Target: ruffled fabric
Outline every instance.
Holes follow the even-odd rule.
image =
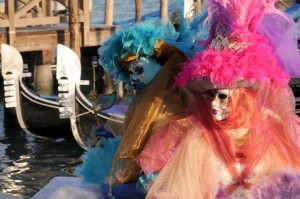
[[[251,184],[258,184],[261,179],[271,179],[271,172],[281,170],[284,166],[276,154],[276,147],[274,146],[268,148],[263,159],[261,161],[244,181],[244,183],[239,186],[229,195],[226,188],[236,183],[227,169],[223,162],[219,160],[217,155],[213,151],[206,140],[202,138],[200,132],[189,131],[189,135],[182,139],[174,155],[162,169],[149,190],[146,198],[165,198],[191,199],[224,198],[241,198],[246,199],[253,198],[251,192]],[[223,197],[221,197],[220,190],[223,186]],[[235,167],[239,168],[238,162]]]
[[[137,160],[138,164],[142,167],[144,173],[148,174],[159,171],[163,168],[172,156],[179,144],[182,139],[186,134],[186,132],[193,128],[195,120],[191,116],[190,119],[185,119],[173,122],[168,126],[156,132],[154,136],[149,140],[145,148],[138,157]],[[153,154],[151,148],[155,147]]]
[[[299,145],[300,131],[300,119],[294,114],[294,97],[292,92],[288,87],[275,89],[275,85],[271,82],[259,85],[256,89],[246,88],[240,88],[234,89],[233,94],[230,99],[230,111],[229,118],[223,121],[217,122],[213,120],[210,108],[208,95],[200,94],[196,94],[195,103],[190,106],[190,110],[191,116],[181,120],[174,122],[151,137],[138,159],[139,163],[145,172],[150,173],[156,171],[160,172],[149,193],[149,197],[159,193],[177,197],[176,193],[184,196],[178,198],[201,198],[214,197],[218,189],[218,183],[226,182],[219,178],[219,175],[213,176],[213,174],[218,173],[218,164],[221,164],[230,177],[230,183],[225,183],[225,189],[227,194],[244,194],[249,195],[248,190],[262,178],[271,176],[273,172],[285,169],[296,170],[300,168],[300,150]],[[217,162],[209,164],[211,171],[203,167],[207,160],[203,157],[211,157],[215,156]],[[188,194],[198,193],[198,191],[190,188],[196,186],[198,182],[202,190],[201,195],[191,197]],[[189,148],[194,143],[196,138],[192,136],[200,136],[199,141],[199,149],[195,147]],[[263,171],[255,181],[253,176],[257,171],[258,168]],[[193,153],[199,154],[199,151],[206,149],[202,142],[206,143],[207,150],[199,157]],[[209,186],[209,182],[203,182],[208,179],[216,181],[213,186]],[[185,187],[182,182],[191,182]],[[189,154],[184,153],[188,147]],[[236,167],[237,162],[242,166]],[[182,178],[190,173],[186,179]],[[208,172],[210,176],[203,176]],[[198,170],[204,170],[197,174]],[[210,189],[214,187],[214,192]],[[241,132],[247,132],[242,135]],[[182,171],[182,174],[176,174]]]
[[[289,77],[294,78],[300,78],[300,55],[298,49],[298,43],[297,26],[293,19],[288,15],[282,12],[282,14],[272,13],[265,15],[262,22],[258,28],[257,32],[263,35],[268,38],[273,49],[274,54],[278,58],[280,67]]]

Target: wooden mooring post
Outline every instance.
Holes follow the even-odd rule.
[[[105,0],[105,20],[104,20],[106,25],[112,25],[113,23],[113,0]],[[104,75],[105,87],[105,93],[111,93],[115,90],[114,87],[113,79],[108,77],[108,75]]]
[[[15,18],[15,10],[16,2],[11,0],[5,0],[6,5],[8,5],[9,6],[5,8],[8,13],[8,17],[10,20],[8,22],[9,24],[7,28],[6,27],[8,34],[8,41],[10,45],[14,45],[15,41],[16,31],[15,33],[16,29],[15,24],[15,20],[11,20]]]
[[[196,0],[195,4],[197,5],[195,5],[196,13],[199,13],[201,11],[202,7],[202,1],[200,0]]]
[[[80,48],[81,41],[79,29],[78,12],[78,0],[69,0],[69,20],[70,38],[70,45],[71,47],[78,56],[81,57]]]
[[[160,0],[160,16],[162,21],[167,21],[168,17],[168,0]]]
[[[112,25],[113,23],[113,0],[105,0],[105,24],[108,25]]]
[[[135,5],[136,15],[135,13],[136,22],[139,22],[137,23],[141,22],[141,0],[135,0]]]

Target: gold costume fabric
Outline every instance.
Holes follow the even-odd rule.
[[[174,47],[161,40],[158,40],[155,46],[155,56],[158,62],[163,67],[149,85],[140,93],[135,97],[133,102],[128,109],[123,127],[123,137],[114,158],[111,169],[109,183],[113,186],[136,180],[141,175],[141,169],[136,162],[136,158],[143,149],[149,138],[153,133],[157,129],[168,124],[169,122],[180,118],[184,116],[186,104],[189,102],[188,93],[186,90],[180,90],[174,87],[174,77],[180,70],[180,63],[186,61],[186,57],[184,54]]]

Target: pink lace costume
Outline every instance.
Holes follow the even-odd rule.
[[[235,89],[232,99],[238,101],[247,99],[249,103],[240,104],[236,109],[241,109],[240,113],[235,109],[229,119],[236,117],[242,119],[237,123],[232,123],[228,121],[220,126],[216,123],[212,122],[210,113],[207,106],[203,106],[206,100],[206,96],[199,95],[193,107],[193,114],[186,118],[172,123],[167,127],[160,131],[152,137],[139,157],[138,160],[145,173],[150,173],[156,171],[160,172],[156,180],[155,180],[148,193],[147,198],[190,198],[215,198],[222,186],[234,198],[252,198],[249,189],[263,178],[270,178],[274,172],[284,169],[290,169],[295,170],[300,167],[299,156],[299,152],[295,140],[290,139],[288,131],[296,131],[299,127],[299,118],[291,114],[287,124],[291,126],[285,129],[285,125],[274,112],[267,108],[258,109],[254,108],[248,112],[247,117],[243,116],[243,112],[251,106],[255,106],[253,99],[249,93],[249,89],[241,89]]]
[[[195,96],[194,102],[190,107],[186,118],[173,122],[153,135],[142,152],[138,157],[137,161],[145,173],[158,172],[158,176],[148,188],[147,198],[176,198],[180,199],[219,198],[223,190],[231,198],[252,198],[251,189],[259,184],[262,179],[270,179],[274,173],[284,170],[297,171],[300,167],[300,120],[295,114],[295,98],[288,84],[289,76],[287,67],[276,55],[268,39],[256,32],[264,13],[270,12],[278,14],[273,5],[274,1],[244,0],[215,0],[210,3],[211,17],[211,37],[207,40],[208,45],[207,50],[195,54],[193,58],[186,62],[182,71],[177,77],[177,85],[191,89]],[[206,90],[227,88],[233,91],[228,100],[230,109],[228,118],[221,121],[214,121],[209,96]]]

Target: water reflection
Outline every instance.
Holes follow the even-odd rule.
[[[74,140],[56,139],[43,140],[25,136],[21,133],[21,129],[17,126],[7,126],[5,120],[3,103],[1,97],[0,102],[0,191],[3,193],[7,193],[19,196],[25,199],[30,198],[51,180],[54,176],[73,176],[74,168],[80,164],[81,162],[79,158],[82,155],[83,151]]]

